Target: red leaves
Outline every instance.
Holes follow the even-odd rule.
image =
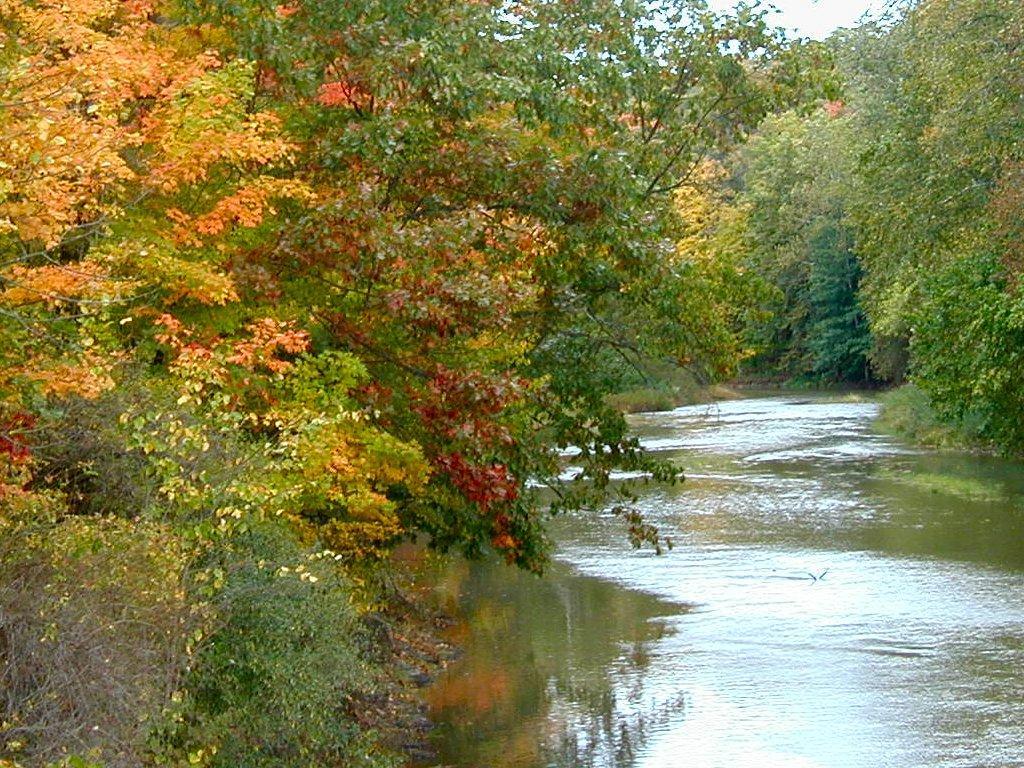
[[[495,415],[522,396],[522,383],[514,380],[510,376],[490,377],[478,371],[457,371],[438,364],[435,373],[428,386],[431,392],[441,401],[460,410],[470,408],[489,415]]]
[[[447,474],[453,485],[469,500],[486,512],[497,504],[505,504],[514,501],[519,496],[518,481],[503,464],[474,464],[458,453],[440,455],[435,462],[438,467]]]
[[[15,414],[0,424],[0,456],[6,455],[12,463],[24,463],[31,457],[31,450],[25,437],[25,433],[33,429],[36,424],[36,418],[28,413],[23,412]]]
[[[493,515],[493,530],[497,548],[507,550],[515,548],[516,541],[507,535],[507,517],[502,511],[519,498],[521,482],[508,466],[495,458],[495,449],[514,445],[514,439],[507,425],[501,422],[501,413],[512,403],[522,398],[522,387],[508,377],[489,377],[477,371],[459,372],[439,365],[425,392],[420,395],[421,402],[413,407],[425,427],[433,433],[427,444],[439,445],[433,462],[440,474],[446,475],[452,485],[464,498],[478,507],[482,513]],[[447,449],[439,448],[447,442]]]
[[[508,429],[495,418],[511,404],[521,399],[523,394],[522,384],[509,376],[491,377],[477,371],[461,372],[439,365],[428,384],[427,391],[419,396],[420,402],[413,408],[427,428],[450,440],[470,441],[478,446],[511,444],[512,438]]]
[[[515,563],[520,556],[523,541],[515,536],[510,530],[512,522],[506,514],[499,514],[494,517],[491,545],[494,549],[504,553],[506,560],[510,565]]]

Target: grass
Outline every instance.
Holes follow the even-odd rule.
[[[923,492],[952,496],[971,501],[984,502],[996,502],[1004,498],[1001,489],[992,484],[974,478],[960,477],[945,474],[927,473],[901,474],[895,473],[885,473],[882,478],[906,485]]]
[[[699,404],[720,400],[734,399],[741,396],[731,389],[723,385],[702,385],[691,372],[682,368],[651,362],[649,366],[648,375],[650,380],[649,384],[626,390],[609,396],[606,402],[626,414],[649,412],[668,411],[682,406]]]
[[[685,399],[680,397],[680,393],[671,388],[664,386],[653,386],[655,387],[640,388],[609,396],[608,403],[625,413],[638,413],[671,410],[685,403]]]
[[[919,445],[941,448],[976,449],[983,445],[979,437],[967,426],[952,425],[942,420],[933,408],[926,393],[912,383],[881,395],[881,414],[876,424],[881,429]]]

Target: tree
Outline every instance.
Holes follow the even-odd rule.
[[[278,2],[201,0],[153,4],[133,0],[9,1],[0,8],[0,133],[10,150],[0,165],[0,539],[32,574],[71,573],[87,587],[107,562],[164,546],[175,555],[154,583],[169,595],[132,595],[131,581],[115,592],[129,615],[148,615],[151,605],[172,604],[184,616],[162,662],[175,693],[145,695],[153,761],[232,766],[239,759],[229,742],[282,766],[337,761],[352,734],[332,717],[343,692],[326,674],[346,653],[330,654],[321,644],[348,624],[319,614],[355,601],[341,570],[362,574],[404,537],[424,532],[439,548],[498,552],[510,562],[539,571],[546,558],[545,514],[608,503],[612,471],[625,467],[670,482],[677,470],[646,456],[606,397],[622,377],[603,361],[666,358],[720,373],[732,360],[733,320],[725,306],[731,267],[682,253],[677,243],[686,236],[676,197],[708,156],[726,151],[778,105],[806,97],[821,51],[788,47],[748,8],[737,18],[716,18],[700,1],[659,5],[617,0]],[[309,695],[272,726],[249,705],[260,683],[288,679],[294,697],[309,672]],[[127,760],[98,730],[72,727],[62,743],[20,745],[36,760],[72,749]],[[95,596],[83,587],[52,597],[42,588],[24,616],[50,618],[62,601]],[[41,733],[20,705],[0,717],[24,734]],[[564,480],[559,450],[579,448],[577,478]],[[49,658],[105,658],[102,651],[62,655],[59,637]],[[136,719],[122,731],[141,750]],[[654,534],[636,515],[626,515],[648,539]],[[88,719],[72,700],[70,722]],[[60,559],[79,549],[97,557]]]
[[[381,0],[357,5],[309,2],[298,5],[185,3],[181,25],[165,24],[151,5],[17,6],[9,27],[17,41],[5,98],[13,107],[5,124],[20,153],[6,169],[5,362],[11,419],[55,408],[70,395],[94,398],[119,387],[182,391],[176,407],[191,408],[197,442],[206,430],[239,429],[269,457],[315,425],[358,475],[373,444],[381,476],[336,495],[291,493],[295,518],[332,529],[362,525],[372,497],[392,532],[425,530],[438,546],[493,547],[524,566],[543,562],[541,495],[526,485],[537,480],[555,488],[555,510],[595,501],[618,466],[671,478],[675,472],[644,457],[604,398],[617,384],[600,365],[610,351],[629,361],[653,356],[721,370],[723,332],[704,333],[698,309],[713,286],[672,255],[681,224],[672,198],[708,154],[729,147],[778,102],[802,95],[807,56],[788,51],[756,14],[726,20],[688,2],[655,12],[642,3],[405,3]],[[314,450],[307,465],[279,465],[282,486],[305,487],[324,465]],[[561,487],[557,449],[582,447],[580,482]],[[131,411],[129,442],[177,422]],[[189,465],[172,451],[153,472]],[[56,177],[64,189],[59,205],[48,201]],[[117,79],[105,76],[109,60],[124,63]],[[38,101],[50,116],[29,128]],[[203,484],[170,477],[199,496]],[[366,426],[351,427],[353,413],[366,416]],[[412,470],[413,454],[430,466]]]
[[[1020,218],[1019,200],[1011,192],[1020,158],[1022,80],[1020,76],[1024,19],[1019,3],[989,0],[960,3],[930,0],[909,11],[892,29],[878,33],[854,78],[855,122],[860,158],[848,206],[866,276],[863,295],[876,339],[909,345],[911,378],[926,391],[941,413],[952,420],[981,422],[980,433],[1016,451],[1022,444],[1016,425],[1021,405],[1017,358],[1013,350],[1019,301],[1015,276],[1015,238],[1010,220]]]
[[[866,355],[871,343],[867,322],[859,303],[860,266],[854,251],[854,235],[845,219],[845,202],[853,168],[855,147],[850,130],[850,117],[842,101],[827,102],[810,116],[791,112],[770,119],[738,153],[735,173],[741,189],[737,199],[747,210],[745,262],[774,288],[774,296],[764,305],[771,318],[749,324],[750,344],[758,352],[747,366],[754,374],[831,382],[865,382],[871,380]]]

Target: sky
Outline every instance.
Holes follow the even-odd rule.
[[[881,0],[774,0],[773,5],[782,12],[769,17],[773,26],[783,26],[799,35],[816,39],[823,39],[838,27],[851,26],[855,25],[864,12],[882,6]],[[710,5],[716,10],[723,11],[728,10],[735,5],[735,0],[710,0]]]

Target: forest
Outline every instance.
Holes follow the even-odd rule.
[[[615,509],[636,546],[667,544],[633,507],[631,486],[610,481],[617,471],[674,484],[680,470],[643,452],[614,396],[684,375],[703,385],[734,380],[771,385],[889,387],[890,422],[921,439],[962,440],[1014,455],[1024,451],[1024,299],[1017,280],[1024,258],[1024,8],[1017,0],[920,0],[820,42],[788,38],[757,3],[718,15],[700,0],[293,0],[0,0],[0,766],[334,766],[382,768],[405,760],[379,723],[359,716],[390,682],[377,624],[396,623],[405,597],[390,553],[402,541],[542,572],[552,551],[546,521],[574,510]],[[579,471],[562,472],[568,449]]]

